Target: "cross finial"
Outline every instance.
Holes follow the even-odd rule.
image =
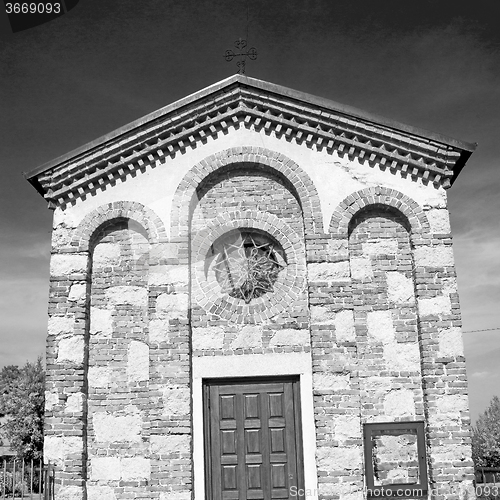
[[[236,53],[231,50],[226,50],[224,57],[227,62],[231,62],[234,57],[240,57],[240,59],[237,63],[238,68],[238,74],[245,74],[245,58],[247,57],[251,60],[255,60],[257,57],[257,50],[253,47],[249,49],[245,52],[243,50],[247,45],[247,41],[243,39],[239,38],[235,43],[235,47],[240,51]]]

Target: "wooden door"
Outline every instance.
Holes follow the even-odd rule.
[[[216,381],[210,381],[205,384],[204,397],[206,444],[206,461],[207,491],[209,500],[266,500],[296,498],[297,490],[303,486],[302,445],[301,447],[298,379],[284,379]]]

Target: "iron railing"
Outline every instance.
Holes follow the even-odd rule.
[[[486,467],[475,467],[475,488],[476,498],[479,500],[500,500],[500,468]]]
[[[475,467],[475,478],[476,484],[487,483],[492,484],[496,484],[500,486],[500,468],[490,467]]]
[[[1,466],[0,473],[0,499],[9,499],[20,498],[46,500],[54,500],[54,467],[50,464],[43,464],[42,460],[0,459]]]

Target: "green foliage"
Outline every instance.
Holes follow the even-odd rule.
[[[485,412],[480,415],[473,429],[472,446],[472,451],[474,463],[476,467],[500,467],[500,399],[496,396],[494,396]]]
[[[8,396],[15,384],[21,373],[21,371],[18,366],[14,365],[10,365],[4,367],[0,373],[0,417],[4,416],[6,412],[4,408],[4,401]]]
[[[3,429],[3,434],[10,442],[10,447],[19,457],[28,458],[41,458],[43,448],[43,426],[45,379],[41,358],[35,363],[28,363],[22,368],[11,366],[5,367],[0,374],[0,412],[8,417]]]
[[[2,470],[2,472],[0,475],[0,494],[2,494],[5,490],[5,494],[11,496],[9,495],[13,494],[17,496],[27,495],[29,494],[29,490],[27,481],[23,479],[19,471],[15,473],[15,478],[12,472],[6,471],[4,475]]]

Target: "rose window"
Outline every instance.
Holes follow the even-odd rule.
[[[268,236],[259,233],[239,232],[233,234],[214,246],[213,251],[218,256],[214,267],[216,278],[221,287],[222,291],[235,298],[242,299],[248,304],[254,299],[273,291],[273,287],[280,273],[286,265],[281,247]]]

